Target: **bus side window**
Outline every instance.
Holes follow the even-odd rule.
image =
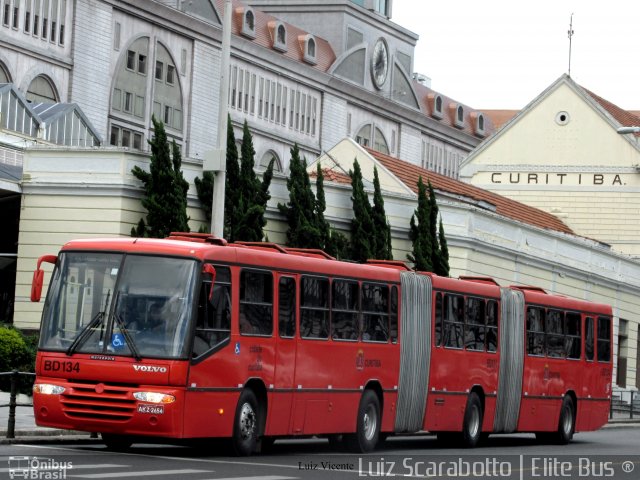
[[[273,276],[271,272],[247,270],[242,270],[240,278],[240,297],[239,320],[240,318],[239,330],[241,334],[256,335],[272,335],[273,331]]]
[[[231,318],[231,279],[230,270],[225,267],[216,267],[216,278],[211,301],[208,300],[211,287],[210,279],[206,279],[202,282],[199,296],[196,328],[192,355],[196,358],[212,348],[228,340],[230,336]]]
[[[594,319],[591,317],[585,317],[585,354],[586,360],[590,361],[594,361],[595,344],[594,325]]]
[[[374,342],[387,342],[389,338],[389,285],[370,283],[362,283],[362,340]]]
[[[435,306],[435,346],[442,346],[443,317],[443,296],[441,292],[436,293]]]
[[[543,309],[534,307],[527,307],[527,353],[531,355],[545,356],[544,313],[545,313]]]
[[[329,282],[328,278],[318,277],[303,276],[301,282],[301,307],[300,334],[302,338],[317,339],[327,339],[329,330]]]
[[[290,277],[282,277],[279,281],[279,296],[278,300],[279,304],[279,319],[278,323],[279,327],[279,335],[283,338],[290,338],[295,336],[296,328],[296,283],[294,278]]]
[[[446,294],[444,298],[444,329],[443,333],[444,337],[443,341],[445,347],[456,348],[464,348],[464,297],[459,295]]]
[[[390,309],[390,331],[389,335],[392,343],[397,343],[398,335],[398,289],[395,285],[391,288]]]
[[[564,322],[564,312],[556,310],[548,309],[546,317],[545,326],[546,349],[548,357],[563,358],[566,356],[565,351],[563,326]]]
[[[486,350],[489,352],[497,352],[498,330],[498,303],[494,300],[488,300],[486,306],[487,310],[486,319]]]
[[[485,347],[485,301],[479,298],[467,297],[465,300],[465,349],[479,351],[484,351]]]
[[[580,314],[573,312],[567,312],[565,316],[565,350],[568,358],[573,359],[580,359],[581,355],[581,318]]]
[[[359,294],[359,287],[358,283],[354,281],[334,280],[332,284],[331,334],[332,339],[337,340],[358,340]]]
[[[597,353],[598,361],[603,362],[609,362],[611,358],[611,317],[599,316],[597,324]]]

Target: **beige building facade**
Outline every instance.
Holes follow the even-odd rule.
[[[578,85],[569,76],[562,76],[506,124],[494,135],[481,144],[462,164],[461,179],[479,187],[493,191],[556,215],[579,235],[601,241],[621,253],[640,258],[640,145],[635,135],[619,135],[616,129],[639,120]]]
[[[558,217],[578,235],[601,243],[603,247],[617,253],[627,266],[639,264],[640,254],[640,146],[637,135],[620,135],[616,130],[623,126],[640,125],[640,118],[623,110],[579,85],[570,77],[563,75],[475,150],[463,163],[460,176],[462,180],[535,207]],[[620,309],[618,339],[619,385],[634,388],[640,387],[640,382],[635,373],[640,368],[638,326],[640,316],[634,306],[635,300],[628,298],[632,302]],[[616,268],[604,262],[596,262],[588,276]]]

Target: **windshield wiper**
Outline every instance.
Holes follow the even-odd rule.
[[[67,350],[66,354],[70,356],[83,344],[90,335],[92,333],[92,329],[96,327],[101,324],[105,316],[105,311],[109,302],[110,290],[109,290],[106,297],[105,302],[105,310],[98,312],[90,322],[83,328]]]
[[[136,361],[140,361],[142,358],[138,351],[134,341],[132,337],[126,327],[121,317],[118,313],[114,313],[114,317],[118,326],[119,326],[120,330],[124,336],[128,346],[130,350]]]

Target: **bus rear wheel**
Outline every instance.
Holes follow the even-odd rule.
[[[559,418],[558,429],[555,435],[555,442],[561,445],[567,444],[572,440],[575,429],[575,421],[574,406],[572,398],[570,396],[566,395],[563,400]]]
[[[257,446],[259,430],[259,416],[258,403],[255,395],[253,391],[246,389],[241,393],[236,410],[233,428],[232,444],[233,452],[238,456],[249,456],[256,450]]]
[[[112,434],[106,433],[101,433],[101,435],[103,442],[109,450],[118,451],[122,451],[126,450],[131,446],[133,442],[130,437],[123,435]]]
[[[373,450],[378,442],[380,431],[380,425],[381,421],[380,412],[380,403],[376,394],[371,390],[365,390],[361,398],[358,410],[356,432],[345,436],[346,445],[350,451],[357,453],[365,453]]]
[[[474,391],[469,395],[465,411],[462,434],[462,442],[464,447],[469,448],[473,448],[478,445],[482,435],[483,414],[481,401],[476,393]]]

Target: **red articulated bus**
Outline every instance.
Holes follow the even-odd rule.
[[[114,239],[78,240],[67,243],[57,256],[41,256],[33,279],[32,301],[40,300],[43,278],[42,261],[55,264],[43,312],[34,389],[35,416],[37,425],[101,433],[106,446],[120,449],[148,439],[184,440],[228,436],[237,455],[249,455],[279,437],[318,435],[358,453],[372,450],[380,440],[391,434],[422,431],[435,432],[439,438],[472,448],[489,433],[535,432],[541,440],[568,443],[576,431],[596,430],[607,422],[612,380],[611,306],[554,295],[533,287],[501,287],[489,278],[447,278],[410,270],[401,262],[371,262],[365,265],[337,261],[321,252],[260,243],[229,243],[204,234],[175,233],[166,239]]]

